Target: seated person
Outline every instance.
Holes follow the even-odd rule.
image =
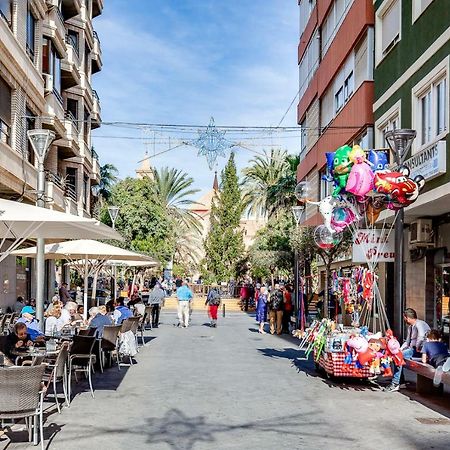
[[[119,297],[117,300],[116,306],[114,312],[114,321],[116,324],[120,324],[126,319],[133,316],[133,314],[129,308],[125,306],[123,297]]]
[[[88,312],[89,317],[88,318],[88,324],[90,327],[91,322],[93,319],[98,313],[98,307],[94,307],[96,306],[92,307],[91,307]]]
[[[35,319],[34,315],[35,311],[31,306],[22,307],[21,316],[17,321],[17,323],[23,323],[27,326],[27,331],[33,341],[35,341],[39,336],[43,336],[39,322]]]
[[[95,309],[97,309],[97,314],[91,319],[90,324],[89,323],[90,328],[96,328],[96,336],[98,337],[102,337],[103,333],[103,329],[105,325],[106,326],[112,325],[112,321],[111,320],[107,315],[107,310],[105,305],[102,305]]]
[[[60,332],[64,326],[68,324],[67,320],[62,315],[62,310],[61,305],[62,304],[58,303],[53,305],[53,307],[46,320],[45,325],[45,335],[51,335],[56,332]]]
[[[433,329],[428,333],[426,341],[422,348],[422,362],[427,363],[431,365],[436,368],[443,365],[449,357],[448,347],[441,339],[441,335],[439,331],[435,329]]]
[[[16,355],[12,353],[16,351],[26,350],[27,347],[34,345],[34,343],[31,338],[27,331],[27,325],[21,322],[17,322],[14,327],[14,332],[8,335],[5,343],[4,352],[7,357],[13,361],[16,359]],[[39,343],[43,343],[44,341],[43,335],[38,339]]]
[[[82,323],[83,322],[83,318],[77,311],[78,305],[74,302],[69,302],[71,301],[67,302],[62,311],[62,318],[63,316],[65,322],[71,325],[74,325],[78,323]]]

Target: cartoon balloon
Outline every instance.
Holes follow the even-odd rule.
[[[380,214],[383,208],[383,205],[378,202],[378,208],[376,203],[369,202],[367,205],[366,214],[367,219],[368,223],[372,225],[377,221]]]
[[[351,208],[345,207],[337,207],[333,209],[331,223],[332,228],[337,232],[341,232],[351,224],[357,220],[357,217]]]
[[[389,153],[383,150],[370,150],[368,159],[372,167],[373,172],[374,171],[385,170],[387,166],[389,163]]]
[[[349,158],[352,148],[347,145],[345,145],[336,150],[334,157],[333,166],[333,176],[336,183],[336,186],[333,192],[333,196],[335,197],[340,194],[341,191],[345,189],[350,171],[352,164]]]
[[[346,191],[351,193],[362,199],[366,196],[367,193],[373,189],[373,183],[374,175],[368,164],[365,162],[360,162],[353,165],[350,172],[347,182],[346,187]]]

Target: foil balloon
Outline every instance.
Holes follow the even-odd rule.
[[[371,202],[367,204],[366,212],[366,216],[368,223],[372,225],[377,221],[380,214],[383,208],[383,205],[380,205],[378,208],[376,204],[375,204]]]
[[[385,170],[387,166],[389,163],[389,156],[388,152],[381,150],[382,151],[370,150],[369,153],[368,160],[372,167],[373,172],[374,171]]]
[[[367,165],[365,152],[359,146],[355,145],[349,155],[349,159],[353,164],[345,187],[346,191],[351,193],[363,200],[366,194],[373,189],[373,181],[374,175],[368,163]]]
[[[335,197],[340,194],[341,191],[345,189],[349,175],[351,169],[352,163],[349,158],[352,149],[349,145],[345,145],[336,150],[334,157],[333,166],[333,175],[336,185],[332,195]]]
[[[416,200],[425,183],[425,179],[421,175],[417,175],[414,179],[409,178],[410,169],[406,166],[402,166],[396,171],[380,171],[375,173],[374,180],[374,187],[376,191],[387,195],[388,204],[388,208],[392,209],[396,209],[410,205]]]
[[[335,232],[331,224],[333,210],[336,205],[336,200],[332,196],[328,196],[323,198],[320,202],[313,202],[309,201],[310,204],[319,206],[319,211],[324,219],[324,224],[328,229],[331,233]]]
[[[331,182],[333,181],[333,166],[335,153],[333,152],[329,152],[325,153],[327,164],[327,174],[322,176],[322,179],[326,181]]]
[[[342,239],[342,234],[340,233],[331,232],[325,225],[319,225],[314,231],[314,240],[316,244],[319,248],[326,249],[330,249],[339,243]]]
[[[332,228],[337,232],[341,232],[351,224],[357,220],[357,217],[352,209],[347,207],[337,207],[333,209],[331,223]]]

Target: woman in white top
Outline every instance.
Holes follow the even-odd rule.
[[[54,304],[52,309],[45,323],[45,334],[50,335],[55,332],[60,332],[67,323],[62,314],[61,304]]]

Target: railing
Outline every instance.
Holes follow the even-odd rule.
[[[71,199],[75,202],[77,202],[77,194],[75,188],[75,187],[70,184],[66,184],[65,192],[65,196]]]
[[[11,27],[11,22],[3,12],[0,8],[0,16],[8,25],[8,27]]]
[[[54,173],[50,171],[46,171],[45,175],[46,177],[46,181],[51,182],[61,189],[63,191],[65,191],[65,183],[63,177],[59,174]]]
[[[98,94],[96,90],[92,90],[93,96],[96,100],[100,101]]]
[[[77,130],[78,130],[78,121],[77,119],[71,111],[65,111],[65,118],[71,121]]]
[[[75,37],[71,35],[67,34],[65,39],[66,43],[70,45],[74,50],[77,56],[79,57],[79,48],[78,43]]]
[[[94,147],[91,147],[91,152],[92,158],[98,161],[99,159],[99,157],[97,153],[94,149]]]
[[[95,31],[93,31],[93,33],[94,39],[95,39],[97,40],[99,44],[101,44],[100,40],[98,36],[98,33]]]

